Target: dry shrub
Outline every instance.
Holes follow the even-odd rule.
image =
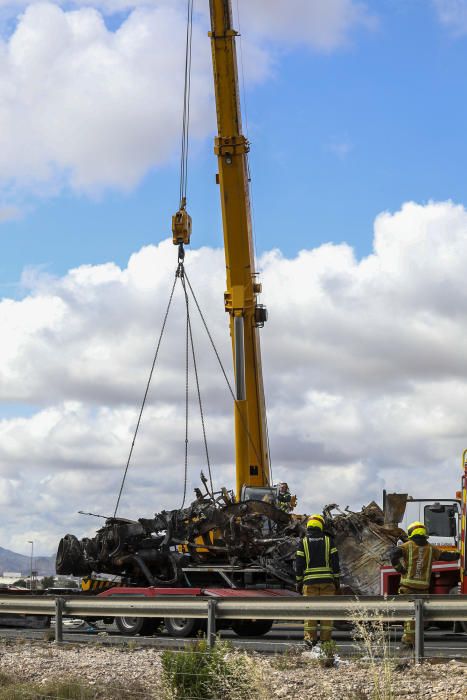
[[[70,680],[63,680],[59,681],[52,681],[43,685],[28,683],[11,683],[8,685],[0,688],[0,700],[48,700],[52,698],[59,700],[93,700],[96,698],[95,691],[78,681]]]
[[[352,616],[352,621],[354,626],[352,635],[363,658],[368,664],[373,683],[371,700],[395,700],[394,685],[394,671],[395,663],[392,651],[389,630],[389,624],[383,621],[383,613],[376,611],[369,620],[362,620],[363,612],[356,611]],[[362,697],[366,696],[365,691],[361,690]]]
[[[126,700],[156,700],[161,694],[156,695],[148,691],[138,682],[132,682],[131,687],[118,683],[97,685],[74,679],[51,680],[43,684],[27,682],[19,682],[10,676],[0,673],[0,700]]]
[[[272,668],[279,671],[288,671],[302,667],[307,663],[303,659],[303,649],[296,646],[288,648],[283,652],[275,654],[271,661]]]

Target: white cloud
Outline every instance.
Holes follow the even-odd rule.
[[[10,38],[0,44],[0,179],[4,184],[12,181],[26,187],[43,183],[61,186],[65,180],[78,190],[92,190],[107,186],[129,188],[135,185],[150,168],[164,163],[173,156],[175,144],[179,142],[181,123],[183,52],[174,37],[183,36],[184,22],[182,14],[169,7],[134,10],[116,31],[110,31],[97,11],[89,7],[67,12],[52,4],[43,3],[28,7]],[[211,97],[212,89],[209,43],[197,25],[194,30],[192,136],[206,137],[214,125]]]
[[[465,445],[467,374],[467,293],[464,286],[467,261],[467,210],[450,202],[422,205],[407,203],[396,214],[382,213],[375,221],[374,254],[358,262],[349,246],[326,244],[290,259],[273,250],[261,259],[262,277],[271,319],[261,333],[275,479],[285,478],[299,495],[301,511],[308,512],[330,501],[358,507],[372,498],[381,499],[381,488],[437,497],[452,497],[459,483],[459,456]],[[25,406],[14,418],[11,412],[0,423],[0,474],[3,498],[0,543],[5,547],[25,536],[24,513],[29,513],[28,528],[42,535],[40,541],[52,551],[58,537],[65,532],[91,533],[97,521],[75,514],[80,509],[106,514],[112,512],[174,271],[176,252],[169,240],[135,253],[124,270],[113,264],[79,267],[60,279],[27,274],[30,291],[22,301],[4,299],[0,305],[0,394],[5,404]],[[151,515],[157,509],[180,506],[183,479],[184,313],[180,293],[175,300],[130,473],[121,512],[131,516]],[[215,483],[233,486],[232,404],[193,309],[200,374]],[[205,248],[188,252],[187,269],[230,372],[230,353],[227,322],[223,308],[224,264],[222,251]],[[190,493],[204,464],[202,436],[193,392],[189,486]]]
[[[376,20],[370,13],[365,3],[345,0],[287,0],[240,0],[241,21],[245,20],[247,28],[261,36],[292,45],[303,44],[320,51],[331,51],[348,43],[352,31],[360,27],[371,28],[375,26]]]
[[[461,36],[467,34],[467,0],[432,0],[440,22],[456,36]]]
[[[3,3],[2,12],[9,20],[22,10],[12,33],[10,24],[0,43],[0,185],[42,194],[56,194],[66,185],[77,191],[93,194],[104,188],[131,189],[153,168],[165,165],[178,155],[180,138],[186,4],[181,0],[157,0],[149,1],[103,0],[29,4],[19,1]],[[251,0],[241,2],[243,63],[246,82],[250,85],[266,79],[276,58],[277,45],[307,45],[318,50],[329,51],[347,43],[353,29],[371,23],[365,5],[348,0],[279,0]],[[203,139],[215,131],[211,59],[207,30],[207,3],[198,2],[193,41],[191,132],[194,139]],[[129,10],[116,29],[110,29],[105,16],[123,9]]]
[[[22,215],[22,211],[16,206],[12,205],[7,205],[1,206],[0,204],[0,224],[3,223],[20,219]]]

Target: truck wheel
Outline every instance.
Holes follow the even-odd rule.
[[[116,617],[115,622],[120,632],[126,636],[145,635],[153,635],[159,622],[156,618],[128,617]]]
[[[168,634],[173,637],[183,637],[181,638],[196,636],[201,627],[202,620],[185,618],[164,618],[164,623]]]
[[[237,620],[232,622],[231,627],[234,632],[239,636],[244,637],[253,637],[265,635],[271,630],[273,623],[271,620]]]

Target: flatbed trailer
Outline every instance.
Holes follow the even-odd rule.
[[[120,598],[128,596],[156,597],[165,596],[175,597],[180,596],[206,597],[215,599],[224,598],[281,597],[299,596],[298,593],[282,588],[268,588],[244,589],[221,587],[169,588],[116,586],[99,593],[97,597],[104,598]],[[175,637],[187,637],[194,636],[199,632],[205,631],[206,621],[201,619],[177,618],[170,617],[161,619],[154,618],[118,617],[115,622],[119,630],[126,635],[133,636],[138,634],[147,635],[153,634],[164,626],[168,634]],[[230,628],[240,636],[260,636],[266,634],[271,628],[274,621],[266,620],[227,620],[223,622],[223,628]]]

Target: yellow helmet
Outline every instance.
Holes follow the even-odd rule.
[[[407,532],[408,536],[410,539],[417,535],[419,536],[428,537],[428,532],[426,527],[423,522],[415,521],[409,525]]]
[[[307,522],[307,528],[312,527],[316,527],[322,530],[323,530],[324,526],[324,519],[322,515],[318,514],[311,515]]]

